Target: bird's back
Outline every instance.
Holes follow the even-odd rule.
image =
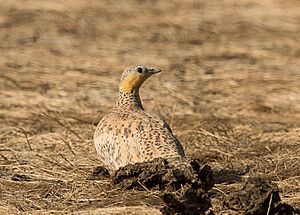
[[[125,165],[140,162],[148,161],[160,157],[165,158],[184,157],[184,151],[181,145],[177,139],[173,134],[167,123],[166,123],[157,116],[151,115],[141,109],[129,110],[119,110],[115,109],[101,120],[94,134],[94,140],[96,148],[102,162],[110,171],[114,171]]]

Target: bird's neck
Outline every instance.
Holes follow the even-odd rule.
[[[120,90],[119,93],[118,98],[116,103],[116,107],[119,107],[123,109],[123,110],[130,109],[140,109],[144,110],[139,94],[139,89],[135,90],[131,93],[127,92],[124,92]]]

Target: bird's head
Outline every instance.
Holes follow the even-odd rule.
[[[134,94],[138,93],[138,91],[143,82],[152,75],[161,72],[161,69],[152,67],[148,67],[139,65],[137,66],[131,66],[124,70],[121,77],[121,81],[120,83],[119,90],[125,93]]]

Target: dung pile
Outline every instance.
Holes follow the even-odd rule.
[[[224,206],[235,211],[243,211],[244,214],[248,215],[271,214],[269,215],[276,214],[285,214],[287,215],[292,214],[296,214],[300,212],[299,210],[295,209],[290,205],[281,202],[278,186],[271,182],[271,181],[256,177],[252,177],[244,181],[242,189],[232,192],[227,196],[225,197],[223,202]]]
[[[178,163],[159,158],[151,162],[129,165],[119,170],[113,178],[113,183],[126,189],[153,190],[160,191],[160,195],[166,205],[160,210],[164,214],[172,214],[176,213],[183,214],[205,214],[210,212],[211,204],[208,192],[213,186],[213,177],[211,168],[207,165],[201,165],[198,160],[190,160],[186,159],[182,163]]]
[[[112,178],[113,184],[126,190],[131,190],[131,189],[147,191],[154,191],[158,192],[164,204],[161,210],[162,214],[183,214],[187,215],[194,214],[208,214],[212,215],[216,213],[213,209],[212,199],[218,198],[213,189],[215,183],[220,183],[220,177],[225,179],[227,175],[226,171],[219,171],[218,174],[213,172],[212,168],[206,164],[201,164],[198,159],[189,159],[187,158],[180,162],[159,158],[149,162],[128,165],[118,170]],[[243,185],[237,186],[232,190],[220,198],[219,205],[224,210],[250,215],[267,214],[271,215],[288,214],[296,214],[300,211],[295,209],[290,205],[282,203],[277,185],[268,180],[256,177],[251,177],[244,180],[240,176],[239,180],[230,183],[236,185]],[[102,167],[97,167],[89,179],[100,179],[109,173]],[[223,177],[221,173],[224,173]]]

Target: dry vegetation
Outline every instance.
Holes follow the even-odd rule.
[[[147,111],[158,114],[169,122],[174,131],[185,147],[188,155],[206,161],[216,170],[228,170],[244,172],[242,177],[259,176],[272,180],[280,187],[282,201],[300,208],[300,18],[300,4],[298,0],[234,1],[180,1],[133,0],[127,1],[55,1],[30,0],[22,1],[0,0],[0,183],[0,214],[63,214],[68,213],[89,214],[158,214],[162,201],[156,192],[148,191],[124,190],[112,185],[110,180],[87,180],[96,165],[100,165],[92,141],[93,131],[97,122],[114,104],[117,94],[118,81],[122,70],[130,64],[154,65],[163,69],[162,73],[148,80],[142,89],[141,96]],[[225,182],[216,184],[215,190],[222,195],[228,194],[238,183],[229,184]],[[225,208],[220,208],[217,199],[213,201],[216,214],[234,214]]]

